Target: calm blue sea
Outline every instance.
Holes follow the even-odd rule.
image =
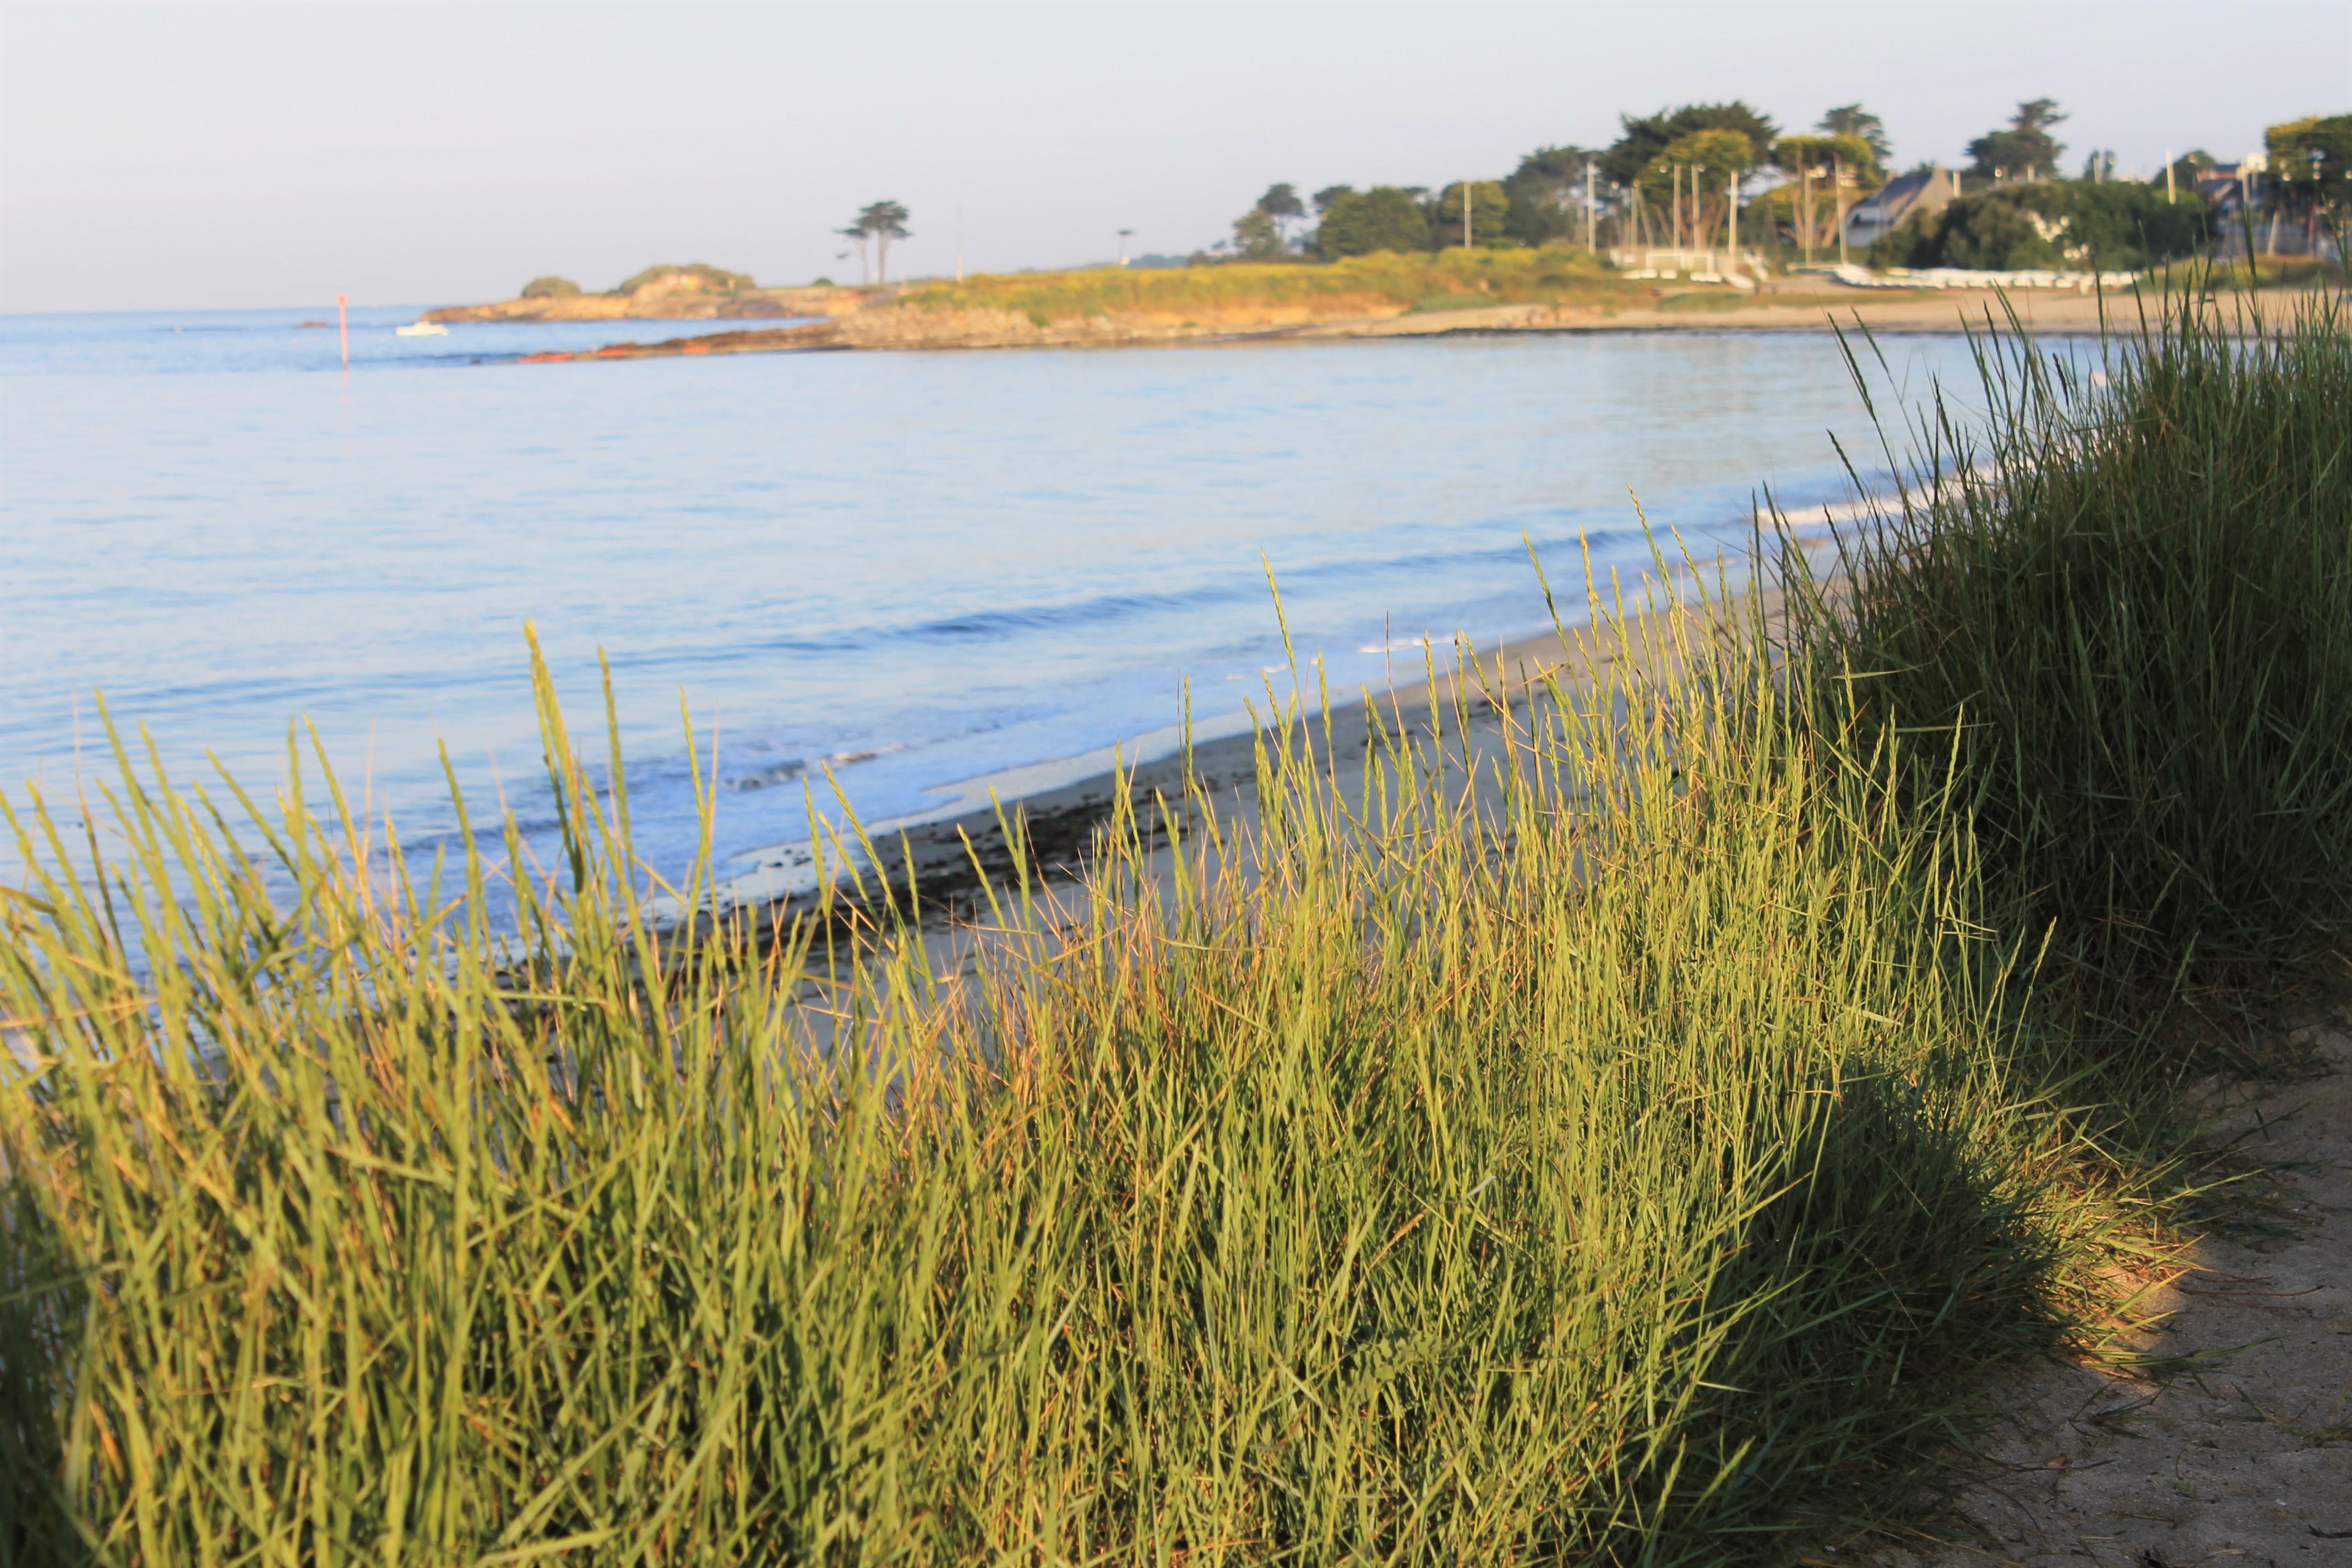
[[[522,627],[534,621],[581,730],[599,732],[597,650],[611,658],[641,850],[672,867],[689,853],[697,819],[681,712],[717,761],[719,849],[730,858],[806,836],[803,784],[826,765],[869,819],[922,811],[960,781],[1165,728],[1188,682],[1197,719],[1234,711],[1283,656],[1265,578],[1271,565],[1301,657],[1321,654],[1337,691],[1419,668],[1409,637],[1466,632],[1484,644],[1546,621],[1522,538],[1530,536],[1559,583],[1577,578],[1580,533],[1601,566],[1646,563],[1633,500],[1699,546],[1741,542],[1759,484],[1801,505],[1846,493],[1831,432],[1876,450],[1836,345],[1823,335],[1593,335],[1106,351],[822,354],[525,365],[512,356],[738,323],[456,326],[445,339],[395,338],[413,308],[355,310],[351,370],[339,370],[331,310],[0,317],[0,792],[62,797],[100,770],[97,697],[187,776],[218,760],[264,795],[283,776],[289,725],[313,724],[349,786],[427,852],[453,829],[438,746],[488,815],[501,797],[528,825],[546,819]],[[1965,383],[1965,346],[1946,338],[1885,340],[1895,380],[1919,394],[1933,374]]]

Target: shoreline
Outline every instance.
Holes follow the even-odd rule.
[[[925,909],[918,925],[935,935],[983,901],[981,870],[1001,889],[1017,871],[1005,825],[1027,843],[1029,866],[1041,889],[1078,884],[1097,829],[1129,803],[1150,838],[1161,836],[1160,805],[1186,799],[1188,770],[1204,794],[1253,818],[1258,749],[1279,732],[1282,720],[1257,700],[1191,725],[1171,724],[1073,754],[1005,767],[934,786],[938,805],[856,825],[827,823],[822,869],[811,838],[749,849],[733,858],[749,868],[714,880],[693,907],[666,894],[647,901],[646,911],[662,927],[747,913],[779,930],[869,873],[899,889],[913,881]],[[1710,583],[1693,591],[1689,567],[1679,567],[1670,585],[1645,574],[1640,595],[1606,612],[1595,598],[1588,619],[1563,618],[1559,628],[1500,638],[1483,650],[1458,636],[1434,656],[1435,684],[1417,662],[1410,680],[1329,694],[1328,716],[1314,700],[1318,673],[1312,659],[1300,663],[1298,689],[1273,697],[1290,704],[1347,789],[1360,784],[1376,721],[1392,730],[1421,727],[1452,710],[1474,759],[1501,747],[1505,709],[1544,700],[1548,679],[1577,691],[1621,671],[1645,679],[1668,668],[1677,649],[1743,623],[1756,596],[1768,618],[1776,619],[1782,590],[1724,562],[1727,600]],[[1828,516],[1790,531],[1815,561],[1835,525],[1861,515],[1876,499],[1822,509]],[[874,856],[856,847],[862,833]]]
[[[1779,303],[1744,300],[1730,308],[1614,310],[1561,305],[1508,304],[1469,310],[1216,324],[1113,316],[1079,317],[1045,322],[1000,310],[928,311],[889,306],[791,327],[755,329],[520,356],[520,363],[542,363],[768,353],[1157,347],[1484,336],[1569,336],[1597,333],[1820,333],[1859,327],[1893,335],[1964,335],[2015,311],[2025,329],[2038,335],[2075,336],[2137,328],[2146,300],[2137,294],[2042,294],[1946,290],[1930,299],[1889,299],[1857,289],[1853,299],[1807,293]]]
[[[1128,798],[1148,813],[1155,792],[1181,800],[1187,763],[1211,793],[1248,802],[1257,749],[1275,723],[1260,692],[1240,708],[1191,723],[1168,723],[1074,753],[1013,764],[927,787],[939,803],[857,825],[883,857],[878,868],[857,854],[858,868],[902,879],[909,867],[920,887],[943,889],[950,902],[979,889],[971,861],[976,854],[992,877],[1013,867],[997,816],[1020,822],[1043,880],[1066,884],[1078,878],[1077,858],[1118,804],[1118,777],[1126,774]],[[1657,673],[1676,636],[1703,637],[1740,622],[1759,598],[1767,621],[1778,621],[1782,593],[1748,556],[1669,558],[1670,578],[1663,583],[1649,571],[1612,606],[1589,588],[1580,609],[1562,591],[1558,627],[1500,636],[1482,649],[1459,630],[1443,644],[1414,639],[1391,646],[1412,658],[1425,646],[1436,669],[1434,688],[1419,663],[1382,692],[1365,686],[1330,694],[1329,735],[1333,764],[1360,774],[1374,703],[1398,725],[1457,705],[1493,728],[1497,702],[1536,698],[1549,677],[1573,689],[1588,687],[1610,666],[1645,677]],[[817,904],[824,893],[810,837],[742,849],[730,858],[749,868],[715,879],[698,904],[697,918],[751,911],[780,923]],[[1900,495],[1884,491],[1784,512],[1790,542],[1803,551],[1817,581],[1836,593],[1838,531],[1902,508]],[[835,893],[852,880],[843,848],[856,838],[845,824],[829,824],[826,857]],[[661,923],[684,922],[686,905],[664,894],[646,906]],[[1302,700],[1318,685],[1319,668],[1312,657],[1297,666]]]

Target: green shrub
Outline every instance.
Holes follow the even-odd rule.
[[[520,297],[527,299],[571,297],[580,295],[583,291],[575,282],[559,276],[549,275],[533,279],[523,287]]]

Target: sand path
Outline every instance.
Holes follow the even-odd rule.
[[[2276,1193],[2242,1224],[2201,1241],[2191,1255],[2195,1268],[2158,1301],[2171,1316],[2128,1347],[2146,1359],[2136,1376],[2073,1364],[2038,1367],[2020,1379],[2015,1412],[1992,1435],[1983,1456],[1991,1473],[1964,1495],[1943,1543],[1880,1554],[1885,1568],[1961,1568],[1988,1562],[2085,1568],[2192,1568],[2206,1563],[2321,1568],[2352,1565],[2352,1037],[2341,1022],[2289,1037],[2306,1052],[2312,1077],[2211,1093],[2203,1106],[2252,1157],[2275,1165]]]

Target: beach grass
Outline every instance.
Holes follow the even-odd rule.
[[[2352,337],[2338,297],[2316,293],[2264,323],[2259,305],[2200,306],[2194,291],[2119,313],[2113,340],[2073,353],[2041,352],[2014,331],[1981,337],[1968,413],[1940,400],[1915,433],[1913,481],[1902,498],[1852,533],[1843,577],[1862,586],[1849,597],[1802,596],[1796,634],[1827,669],[1855,672],[1854,699],[1883,725],[1958,736],[1960,801],[2012,928],[2047,935],[2044,988],[2081,1005],[2077,1026],[2134,1035],[2174,996],[2221,1006],[2276,995],[2323,969],[2352,930]],[[1950,808],[1942,774],[1929,769],[1913,786],[1935,812]]]
[[[1973,458],[2004,481],[1923,495],[1898,548],[1855,540],[1855,589],[1769,621],[1754,595],[1698,618],[1603,619],[1593,636],[1679,639],[1610,679],[1382,712],[1360,773],[1339,765],[1325,693],[1270,692],[1253,813],[1210,791],[1112,819],[1066,918],[1016,860],[958,970],[909,923],[922,889],[865,885],[780,932],[744,915],[665,931],[643,912],[618,750],[593,774],[541,672],[544,755],[566,828],[561,864],[529,873],[518,836],[427,878],[348,806],[319,759],[267,804],[131,752],[95,803],[8,802],[34,880],[1,899],[0,1561],[14,1563],[1770,1563],[1916,1506],[1944,1446],[1968,1430],[1986,1361],[2100,1338],[2116,1269],[2160,1264],[2170,1174],[2084,1102],[2072,1013],[2042,1001],[2048,964],[2237,954],[2242,998],[2292,982],[2336,933],[2335,903],[2230,897],[2233,874],[2341,851],[2352,619],[2329,619],[2347,516],[2295,510],[2344,480],[2341,324],[2307,315],[2231,348],[2165,320],[2097,385],[2026,386]],[[2189,787],[2236,826],[2168,847],[2148,816]],[[2188,772],[2134,795],[2079,755],[2116,751]],[[1980,719],[1992,637],[2023,639],[2000,722]],[[2079,665],[2093,626],[2125,643],[2132,679]],[[2027,588],[2043,562],[2038,623],[1964,578]],[[2053,521],[2095,514],[2108,531],[2078,551]],[[676,892],[700,908],[713,870],[706,854]],[[1929,626],[1887,660],[1906,605]]]

